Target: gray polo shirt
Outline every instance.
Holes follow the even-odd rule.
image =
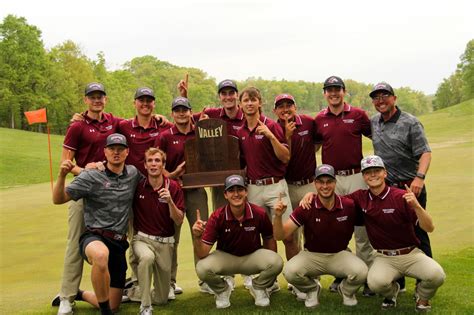
[[[388,180],[393,183],[411,180],[415,177],[418,169],[420,155],[426,152],[432,152],[425,135],[423,127],[419,120],[414,116],[408,113],[400,111],[397,106],[397,112],[388,121],[384,122],[380,112],[371,118],[372,136],[373,145],[375,154],[382,158],[388,173]]]
[[[85,170],[78,175],[66,188],[66,192],[76,201],[83,198],[84,204],[84,219],[86,227],[91,228],[99,228],[109,230],[121,234],[126,234],[128,229],[128,218],[132,207],[132,203],[136,186],[142,175],[138,171],[133,165],[126,165],[122,173],[118,175],[107,169],[105,171],[93,170]]]

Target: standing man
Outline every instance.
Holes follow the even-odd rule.
[[[203,109],[202,113],[197,113],[193,115],[193,119],[196,120],[210,118],[220,119],[226,122],[227,125],[228,135],[237,136],[237,132],[243,124],[245,119],[244,115],[238,104],[238,99],[239,97],[237,85],[233,80],[226,79],[220,82],[217,87],[218,97],[221,107],[217,108],[208,107]],[[216,209],[226,204],[223,187],[212,187],[211,189],[213,206]],[[178,85],[179,94],[183,97],[187,97],[188,85],[186,80],[181,80]]]
[[[84,102],[87,106],[87,110],[82,116],[82,120],[73,122],[68,129],[64,140],[61,161],[69,160],[77,162],[70,172],[76,176],[80,174],[88,163],[105,160],[104,147],[106,143],[106,138],[117,130],[120,120],[109,113],[105,113],[104,109],[107,102],[107,97],[105,88],[101,83],[91,82],[85,88]],[[62,283],[58,302],[56,297],[53,301],[53,306],[59,305],[58,315],[65,315],[72,314],[72,304],[75,299],[78,298],[79,288],[82,276],[83,262],[79,248],[79,238],[84,231],[83,202],[81,198],[77,200],[70,200],[68,208],[69,212],[68,219],[69,230],[63,270]]]
[[[431,157],[431,150],[424,132],[423,126],[417,118],[410,114],[402,111],[396,106],[396,102],[397,98],[392,87],[388,83],[382,82],[374,86],[373,90],[370,94],[375,108],[379,113],[371,117],[373,147],[376,155],[380,156],[383,160],[388,173],[387,178],[387,184],[403,189],[405,185],[409,186],[417,198],[422,208],[426,209],[427,197],[426,188],[424,182],[430,165]],[[432,253],[428,233],[416,224],[415,231],[417,236],[420,241],[420,248],[427,256],[432,257]]]
[[[361,161],[361,168],[364,179],[370,190],[360,190],[348,196],[355,201],[356,205],[362,209],[365,224],[371,244],[377,251],[374,261],[368,272],[368,284],[371,289],[385,298],[382,304],[382,309],[396,308],[396,299],[401,287],[395,280],[403,276],[409,276],[420,280],[415,289],[416,311],[427,311],[431,309],[430,300],[435,294],[437,289],[443,284],[445,277],[442,267],[435,261],[419,249],[420,242],[415,232],[415,225],[427,232],[432,232],[434,228],[432,219],[428,212],[421,206],[412,190],[406,185],[406,191],[394,187],[388,186],[385,182],[387,175],[383,160],[378,156],[368,156]]]
[[[167,162],[165,166],[165,175],[172,179],[176,179],[179,183],[181,176],[185,173],[184,148],[186,140],[194,138],[195,134],[194,126],[192,123],[192,113],[191,106],[187,98],[181,97],[176,97],[172,103],[172,110],[171,114],[175,123],[174,126],[163,132],[155,143],[154,147],[158,147],[166,153],[167,158]],[[197,219],[195,209],[201,209],[202,216],[206,221],[208,217],[208,203],[207,194],[204,188],[196,188],[194,189],[186,189],[184,192],[186,215],[192,234],[192,226]],[[175,245],[171,273],[171,278],[172,282],[176,283],[177,266],[177,248],[179,243],[181,226],[176,226],[175,239]],[[199,261],[195,254],[194,259],[195,264]]]
[[[328,107],[320,112],[315,119],[317,131],[316,138],[322,145],[322,163],[330,165],[334,167],[337,179],[336,194],[341,195],[346,195],[359,189],[365,189],[366,185],[363,180],[360,170],[360,161],[363,157],[362,152],[362,136],[371,137],[370,121],[365,111],[346,103],[344,99],[346,92],[344,83],[342,79],[336,76],[331,76],[325,80],[323,88],[324,92],[324,96],[328,103]],[[367,237],[365,227],[361,226],[357,226],[354,230],[354,234],[356,249],[356,255],[360,258],[369,266],[372,260],[371,254],[373,250]],[[331,292],[337,292],[337,286],[341,279],[336,279],[330,287]],[[365,285],[363,294],[366,296],[374,295]]]
[[[285,180],[286,165],[290,159],[290,155],[282,129],[277,123],[261,114],[262,101],[262,97],[259,90],[253,87],[250,87],[243,90],[240,96],[240,103],[245,116],[245,121],[243,126],[237,133],[239,140],[241,156],[246,166],[246,173],[248,181],[248,201],[263,207],[266,211],[268,216],[272,219],[274,215],[274,206],[280,198],[287,204],[290,212],[292,211],[287,184]],[[297,241],[297,234],[294,233],[283,240],[285,247],[286,257],[288,261],[299,252],[299,248]],[[285,219],[290,216],[287,212]]]
[[[247,190],[244,179],[238,175],[232,175],[226,178],[224,194],[227,204],[213,212],[208,222],[202,221],[197,209],[197,220],[192,227],[194,248],[197,255],[200,259],[196,266],[196,271],[200,279],[209,285],[216,295],[216,308],[226,308],[230,306],[230,297],[233,286],[232,282],[223,277],[233,275],[237,273],[249,275],[259,274],[253,280],[249,289],[255,300],[255,305],[263,307],[269,306],[270,301],[267,289],[272,286],[283,267],[283,261],[277,253],[276,241],[273,237],[272,225],[264,209],[256,205],[247,202]],[[211,248],[216,241],[218,246],[215,251],[210,253]]]
[[[72,200],[84,199],[84,219],[86,230],[80,237],[78,244],[78,250],[84,260],[92,265],[91,280],[95,292],[83,291],[79,292],[82,299],[99,308],[102,314],[113,314],[112,310],[117,311],[121,302],[127,266],[125,255],[128,244],[126,237],[128,226],[128,219],[136,186],[141,176],[137,169],[133,166],[125,166],[125,160],[128,154],[128,147],[125,136],[118,134],[112,134],[107,137],[105,149],[103,149],[107,161],[105,173],[96,169],[81,172],[67,188],[65,182],[66,175],[77,167],[70,159],[62,161],[59,175],[53,191],[53,203],[62,204]]]
[[[289,219],[283,223],[281,218],[287,207],[283,202],[279,201],[275,206],[275,215],[273,223],[274,234],[277,240],[283,239],[295,231],[300,227],[304,226],[305,250],[300,252],[286,263],[283,273],[288,282],[295,286],[296,290],[306,292],[305,307],[314,307],[319,306],[319,297],[321,286],[318,279],[320,275],[329,274],[344,279],[337,288],[343,299],[343,305],[354,306],[358,303],[355,294],[360,286],[366,282],[368,269],[365,263],[347,249],[356,224],[361,224],[361,219],[352,200],[335,194],[336,180],[334,169],[331,165],[321,164],[316,170],[314,183],[317,194],[314,198],[309,209],[299,207],[294,210]]]
[[[140,315],[152,315],[151,279],[153,275],[154,281],[154,304],[167,304],[170,289],[171,273],[171,268],[175,242],[174,238],[175,226],[180,226],[183,221],[184,200],[183,193],[178,183],[163,175],[164,166],[166,162],[166,155],[162,150],[155,148],[148,148],[144,154],[145,158],[144,166],[148,173],[147,178],[142,179],[137,187],[133,204],[134,219],[133,223],[136,233],[133,238],[132,248],[138,263],[137,273],[141,294]]]

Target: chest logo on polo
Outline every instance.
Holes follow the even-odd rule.
[[[224,232],[228,233],[226,232],[231,232],[231,229],[230,228],[226,228],[224,231]]]
[[[105,126],[105,130],[112,130],[113,126],[111,125],[110,125],[106,127]]]
[[[132,138],[135,138],[137,136],[134,134],[130,134],[131,139]]]
[[[173,144],[179,144],[179,141],[173,141]]]
[[[90,129],[89,130],[90,133],[94,133],[95,131],[96,130],[92,128]]]
[[[110,188],[111,187],[111,183],[107,181],[105,182],[104,183],[104,187],[106,188]]]
[[[386,214],[390,214],[394,213],[395,209],[391,208],[392,209],[382,209],[383,213]]]
[[[361,210],[365,213],[367,213],[367,209],[363,209]]]
[[[349,216],[343,216],[341,217],[336,217],[337,221],[340,222],[347,221],[348,217]]]
[[[156,133],[150,133],[150,137],[155,137],[159,135],[159,132],[154,132]]]
[[[255,135],[255,139],[260,140],[264,138],[264,135]]]
[[[301,136],[302,136],[306,135],[310,132],[307,130],[303,131],[297,133]]]
[[[231,127],[235,130],[240,130],[241,126],[238,126],[234,125]]]
[[[354,119],[343,119],[344,124],[345,123],[350,124],[354,123]]]
[[[254,226],[245,226],[244,229],[245,231],[250,232],[255,230],[257,228]]]
[[[324,123],[323,126],[324,127],[328,127],[330,125],[328,123]]]
[[[321,219],[319,218],[315,218],[316,223],[317,222],[321,222]]]
[[[140,194],[139,197],[139,199],[145,199],[145,196]]]
[[[158,201],[161,203],[167,203],[165,199],[161,198],[158,198]]]

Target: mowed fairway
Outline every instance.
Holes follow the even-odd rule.
[[[49,179],[47,155],[47,140],[45,135],[5,129],[0,129],[1,154],[0,159],[0,202],[1,206],[0,233],[0,314],[55,314],[57,309],[50,306],[51,299],[59,290],[67,230],[67,205],[52,206]],[[474,314],[474,213],[474,177],[473,112],[474,100],[459,105],[421,117],[433,150],[433,159],[427,179],[428,195],[428,210],[433,216],[436,228],[431,237],[435,257],[445,269],[448,278],[433,300],[433,314]],[[193,267],[191,240],[188,225],[185,221],[179,249],[179,263],[178,282],[186,292],[177,296],[177,300],[164,307],[155,307],[155,313],[171,314],[194,313],[222,313],[243,314],[260,312],[265,313],[307,313],[312,312],[330,314],[336,313],[375,314],[380,312],[381,297],[365,298],[358,294],[359,306],[349,309],[342,306],[338,295],[327,292],[327,287],[332,279],[326,276],[322,278],[324,288],[320,298],[321,306],[314,310],[306,310],[302,302],[298,302],[286,289],[286,282],[280,274],[279,280],[282,290],[271,297],[272,305],[265,309],[257,309],[253,304],[253,298],[242,286],[241,277],[237,277],[237,287],[231,297],[231,308],[220,311],[216,310],[213,297],[197,291],[197,280]],[[398,309],[387,313],[414,313],[414,304],[412,298],[414,281],[410,279],[407,285],[407,293],[400,295]],[[55,165],[54,176],[56,176],[62,137],[53,137]],[[83,302],[77,302],[75,314],[93,314],[98,313]],[[121,314],[138,314],[139,304],[132,303],[122,305]],[[81,289],[90,289],[90,268],[86,265]],[[371,153],[370,144],[365,142],[366,153]],[[278,252],[283,255],[282,246]]]

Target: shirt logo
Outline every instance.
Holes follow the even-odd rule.
[[[243,142],[246,138],[244,135],[242,138],[242,140]]]
[[[226,232],[231,232],[231,229],[229,228],[227,228],[223,231]]]
[[[173,144],[179,144],[179,141],[173,141]]]
[[[349,216],[341,216],[343,217],[338,217],[336,218],[338,222],[340,222],[347,221],[348,217]]]
[[[260,140],[264,138],[264,135],[255,135],[255,139]]]
[[[367,213],[367,209],[363,209],[361,210],[365,213]]]
[[[139,195],[139,199],[145,199],[145,196],[143,195]]]
[[[109,182],[104,182],[104,187],[106,188],[110,188],[111,187],[111,183]]]
[[[93,133],[94,131],[95,133],[95,129],[89,129],[89,132]]]
[[[167,203],[165,199],[161,198],[158,198],[158,201],[161,203]]]
[[[256,228],[255,226],[251,226],[251,227],[246,226],[245,228],[244,226],[244,230],[248,232],[254,231]]]
[[[135,138],[137,136],[134,134],[130,134],[131,139],[132,138]]]
[[[323,127],[328,127],[329,125],[330,124],[327,123],[323,124]]]
[[[232,126],[234,130],[238,130],[242,127],[240,126],[234,126],[236,125]]]
[[[316,218],[315,221],[317,222],[321,222],[321,219],[320,218]]]
[[[307,130],[297,133],[301,136],[307,135],[309,132],[310,131]]]
[[[354,119],[343,119],[344,124],[345,123],[350,124],[354,123]]]
[[[111,125],[110,125],[106,127],[105,130],[110,130],[114,127]]]
[[[157,133],[150,133],[150,137],[155,137],[159,135],[159,132],[155,132]]]
[[[383,213],[385,214],[389,214],[394,213],[395,209],[391,208],[392,209],[382,209]]]

